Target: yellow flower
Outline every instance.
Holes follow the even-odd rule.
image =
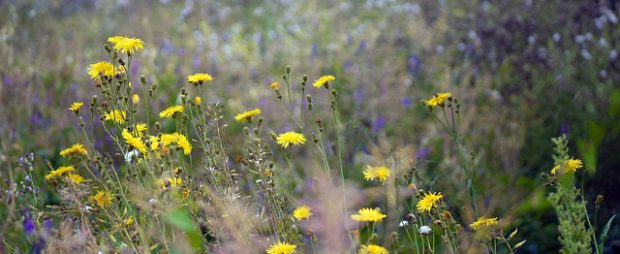
[[[113,121],[117,123],[118,124],[123,124],[125,121],[126,116],[126,112],[119,110],[116,109],[109,112],[104,115],[104,120],[107,121]]]
[[[60,176],[66,173],[71,172],[75,170],[75,167],[73,166],[63,166],[49,172],[45,177],[46,180],[49,180],[55,177]]]
[[[91,196],[90,198],[91,202],[92,202],[96,203],[99,207],[104,208],[108,207],[112,202],[112,194],[108,191],[98,191],[97,194]]]
[[[555,165],[552,169],[550,173],[556,175],[557,171],[563,168],[565,173],[566,172],[573,173],[582,168],[583,164],[581,160],[579,159],[568,159],[561,164],[563,165]]]
[[[490,218],[484,217],[480,217],[474,222],[469,225],[471,229],[476,230],[477,230],[484,227],[490,227],[498,224],[498,220],[496,217]]]
[[[75,112],[77,113],[83,105],[83,103],[81,102],[75,102],[73,103],[72,103],[68,109],[71,111]]]
[[[187,81],[190,83],[195,84],[201,84],[204,82],[210,81],[213,79],[211,75],[206,73],[195,73],[197,74],[190,75],[187,77]]]
[[[164,189],[170,187],[180,187],[183,183],[183,182],[182,178],[174,177],[170,177],[172,178],[161,179],[157,181],[157,185]]]
[[[149,136],[149,140],[151,144],[151,145],[150,149],[154,151],[158,149],[160,140],[157,136]]]
[[[87,155],[88,153],[84,146],[82,144],[78,143],[77,143],[73,145],[72,146],[61,151],[60,154],[63,157],[67,157],[68,155],[77,154],[83,155]]]
[[[368,245],[362,245],[362,247],[359,252],[361,253],[359,254],[388,254],[388,250],[383,247],[378,245],[370,244]]]
[[[267,254],[290,254],[295,253],[297,246],[295,245],[284,242],[278,242],[276,243],[271,245],[267,251]]]
[[[257,109],[252,110],[237,114],[235,117],[235,120],[239,122],[250,122],[252,117],[256,115],[260,115],[262,113],[260,109],[259,108],[255,108]]]
[[[272,90],[278,90],[280,88],[280,84],[277,82],[272,82],[270,86]]]
[[[385,182],[390,175],[390,169],[384,166],[375,167],[367,166],[363,173],[364,175],[365,180],[370,181],[376,179],[377,179],[382,182]]]
[[[332,75],[325,75],[323,76],[322,76],[317,80],[313,83],[313,85],[315,88],[319,88],[324,86],[324,87],[328,88],[328,82],[331,81],[335,80],[335,77]]]
[[[138,94],[133,94],[132,97],[132,103],[134,104],[138,104],[140,100],[140,98]]]
[[[310,218],[312,215],[311,208],[307,206],[304,205],[297,208],[293,211],[293,217],[299,221]]]
[[[133,134],[137,135],[138,137],[142,137],[144,131],[148,130],[148,126],[144,123],[138,123],[134,125],[134,129]]]
[[[84,180],[84,179],[81,175],[77,174],[69,174],[68,177],[68,179],[72,182],[76,184],[79,184],[83,182]]]
[[[438,105],[442,105],[446,99],[451,98],[452,96],[452,94],[448,92],[444,92],[442,93],[438,93],[434,95],[431,99],[427,100],[424,101],[425,105],[429,107],[431,109]]]
[[[297,133],[293,131],[289,131],[289,132],[284,133],[277,136],[276,142],[284,148],[286,148],[290,146],[291,145],[296,145],[305,144],[306,140],[303,134]]]
[[[91,64],[89,68],[88,73],[89,74],[91,79],[96,80],[100,80],[100,75],[103,74],[104,76],[111,77],[115,75],[115,70],[113,65],[109,62],[103,61],[101,61],[94,64]]]
[[[123,139],[125,140],[127,144],[128,144],[140,152],[140,153],[145,154],[147,153],[147,148],[143,141],[138,137],[133,136],[127,129],[123,129],[122,134]]]
[[[172,144],[175,144],[182,149],[185,155],[189,155],[191,153],[192,147],[187,138],[187,137],[182,134],[177,133],[174,133],[170,134],[162,134],[161,137],[162,147],[166,147]],[[153,149],[153,145],[151,148]]]
[[[378,208],[373,209],[369,208],[363,208],[358,211],[358,214],[354,214],[350,216],[353,220],[365,222],[380,222],[384,217],[385,219],[386,215],[382,214]]]
[[[194,100],[195,105],[200,105],[202,101],[200,96],[196,96]]]
[[[127,227],[128,227],[134,224],[135,220],[133,216],[134,215],[130,215],[126,220],[124,220],[123,224]]]
[[[133,54],[135,50],[142,49],[144,48],[144,44],[142,40],[137,38],[131,38],[123,36],[114,36],[108,38],[108,42],[114,44],[114,50],[115,50],[122,53]]]
[[[179,113],[184,112],[184,108],[183,105],[174,105],[176,106],[171,106],[166,109],[165,110],[160,112],[159,115],[160,118],[169,118],[173,117],[176,113]]]
[[[439,192],[440,193],[427,192],[421,200],[419,200],[416,207],[417,207],[418,212],[430,212],[433,206],[436,206],[436,203],[443,198],[442,194]]]

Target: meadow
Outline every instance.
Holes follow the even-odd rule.
[[[620,148],[620,26],[616,1],[448,0],[218,1],[0,0],[0,229],[0,253],[399,253],[620,253],[620,230],[615,216],[619,210]]]

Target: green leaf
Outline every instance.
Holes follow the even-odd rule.
[[[606,240],[612,223],[615,218],[616,215],[614,214],[607,222],[604,227],[601,233],[599,240],[599,250],[603,250],[604,248],[604,244]]]
[[[199,251],[202,249],[203,243],[203,238],[198,226],[194,222],[192,218],[186,208],[180,207],[166,214],[165,218],[167,222],[175,226],[185,233],[191,246],[196,250]]]

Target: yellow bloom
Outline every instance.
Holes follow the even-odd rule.
[[[88,153],[84,146],[82,144],[78,143],[77,143],[73,145],[72,146],[61,151],[60,154],[63,157],[67,157],[68,155],[77,154],[83,155],[87,155]]]
[[[115,50],[122,53],[133,54],[135,50],[142,49],[144,48],[144,43],[141,39],[135,38],[131,38],[123,36],[114,36],[108,38],[108,42],[114,44],[114,50]]]
[[[295,245],[284,242],[278,242],[276,243],[271,245],[267,251],[267,254],[290,254],[295,253],[297,246]]]
[[[416,207],[417,207],[418,212],[430,212],[430,210],[434,207],[432,206],[436,206],[436,203],[444,197],[442,195],[439,191],[439,193],[427,192],[421,200],[419,200]]]
[[[260,115],[262,113],[260,109],[259,108],[255,108],[257,109],[252,110],[237,114],[235,117],[235,120],[239,122],[250,122],[252,117],[256,115]]]
[[[361,253],[359,254],[388,254],[388,250],[383,247],[378,245],[370,244],[368,245],[362,245],[362,247],[359,252]]]
[[[277,90],[280,88],[280,84],[277,82],[272,82],[270,86],[272,88],[270,89]]]
[[[185,155],[189,155],[191,153],[192,147],[186,136],[182,134],[177,133],[174,133],[170,134],[162,134],[161,137],[161,142],[163,147],[166,147],[172,144],[175,144],[182,149]],[[151,148],[153,149],[153,145]]]
[[[289,131],[289,132],[284,133],[277,136],[276,142],[284,148],[286,148],[290,146],[291,145],[296,145],[305,144],[306,140],[303,134],[297,133],[293,131]]]
[[[386,215],[381,213],[379,209],[377,208],[373,209],[369,208],[363,208],[358,211],[358,214],[354,214],[350,216],[353,220],[365,222],[380,222],[382,219],[386,217]]]
[[[211,75],[206,73],[195,73],[197,74],[190,75],[187,77],[187,81],[190,83],[195,84],[201,84],[204,82],[210,81],[213,79]]]
[[[158,149],[160,140],[157,136],[151,136],[150,135],[149,140],[151,144],[151,145],[150,149],[154,151]]]
[[[471,229],[476,230],[477,230],[484,227],[490,227],[498,224],[498,220],[496,217],[490,218],[484,217],[480,217],[474,222],[469,225]]]
[[[335,77],[332,75],[325,75],[323,76],[322,76],[317,80],[313,83],[313,85],[315,88],[319,88],[323,86],[327,88],[328,88],[328,82],[331,81],[335,80]]]
[[[133,134],[137,135],[138,137],[142,137],[144,131],[148,130],[148,126],[144,123],[138,123],[134,125],[134,130]]]
[[[133,136],[127,129],[123,129],[122,134],[123,139],[125,140],[127,144],[128,144],[140,152],[140,153],[145,154],[147,153],[147,148],[143,141],[138,137]]]
[[[442,93],[438,93],[434,95],[431,99],[427,100],[424,101],[425,105],[432,109],[433,108],[438,105],[442,105],[446,99],[451,98],[452,96],[452,94],[448,92],[444,92]]]
[[[89,74],[91,79],[96,80],[100,80],[100,75],[103,74],[104,76],[111,77],[115,75],[115,69],[113,65],[109,62],[103,61],[101,61],[94,64],[91,64],[89,68],[88,73]]]
[[[574,173],[575,172],[583,167],[583,162],[579,159],[568,159],[561,164],[563,165],[556,165],[552,168],[551,173],[555,175],[559,169],[564,169],[564,172]]]
[[[68,109],[71,111],[75,112],[77,113],[83,105],[83,103],[81,102],[75,102],[73,103],[72,103]]]
[[[299,221],[310,218],[312,215],[311,208],[307,206],[304,205],[297,208],[293,211],[293,217]]]
[[[79,184],[83,182],[84,180],[84,179],[81,175],[77,174],[69,174],[68,177],[68,179],[72,182],[76,184]]]
[[[125,219],[123,224],[127,227],[128,227],[134,224],[135,220],[133,216],[134,215],[130,215],[126,220]]]
[[[60,176],[66,173],[71,172],[75,170],[74,166],[63,166],[49,172],[45,177],[46,180],[49,180],[55,177]]]
[[[369,181],[377,179],[382,182],[385,182],[390,175],[390,169],[384,166],[375,167],[367,166],[363,173],[364,175],[365,180]]]
[[[183,182],[182,178],[174,177],[170,177],[172,178],[161,179],[157,181],[157,185],[164,189],[170,187],[180,187],[183,183]]]
[[[174,105],[176,106],[171,106],[166,109],[165,110],[160,112],[159,115],[160,118],[169,118],[173,117],[176,113],[179,113],[184,112],[184,108],[183,105]]]
[[[140,100],[140,98],[138,94],[133,94],[132,97],[132,103],[134,104],[138,104]]]
[[[119,110],[116,109],[109,112],[104,115],[104,120],[107,121],[113,121],[117,123],[118,124],[123,124],[125,121],[126,116],[126,112]]]
[[[195,105],[200,105],[202,101],[200,96],[196,96],[194,100]]]
[[[104,208],[108,207],[112,202],[112,194],[108,191],[98,191],[97,194],[91,196],[90,198],[91,202],[92,202],[96,203],[99,207]]]

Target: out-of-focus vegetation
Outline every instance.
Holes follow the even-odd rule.
[[[209,119],[219,119],[221,150],[209,155],[222,157],[223,164],[239,173],[236,191],[218,193],[240,195],[243,203],[221,204],[200,188],[210,182],[201,177],[207,169],[195,129],[186,127],[194,148],[193,156],[170,159],[184,168],[183,179],[196,193],[193,202],[178,202],[170,195],[158,201],[185,208],[150,211],[162,218],[160,228],[179,231],[157,237],[127,228],[93,241],[104,250],[146,251],[128,242],[160,242],[152,251],[173,251],[178,247],[166,245],[166,238],[187,237],[190,248],[197,237],[205,247],[226,246],[214,251],[240,250],[216,241],[238,237],[227,220],[217,221],[223,208],[232,206],[237,215],[260,214],[247,225],[258,226],[270,211],[259,210],[266,197],[245,162],[257,148],[243,131],[247,125],[251,134],[257,122],[248,125],[235,122],[235,114],[254,108],[262,109],[262,141],[272,147],[276,186],[289,186],[275,202],[289,213],[298,205],[309,203],[321,219],[342,211],[341,199],[319,193],[316,188],[330,189],[341,196],[340,176],[350,190],[349,214],[363,207],[382,207],[388,218],[374,230],[382,234],[373,237],[368,227],[359,227],[358,240],[394,247],[393,252],[411,253],[413,247],[396,245],[393,238],[408,241],[399,224],[415,208],[393,203],[395,198],[413,187],[404,188],[398,178],[414,169],[416,192],[441,190],[446,207],[465,233],[456,239],[459,250],[490,251],[467,226],[481,215],[501,218],[500,226],[508,233],[518,227],[518,240],[528,239],[518,253],[556,253],[561,247],[558,211],[546,197],[553,191],[546,176],[555,165],[552,138],[565,134],[572,154],[583,161],[583,170],[574,175],[597,237],[620,206],[619,182],[620,148],[620,24],[616,1],[542,1],[524,0],[480,1],[428,0],[416,1],[380,0],[354,1],[109,1],[4,1],[0,1],[0,172],[3,204],[0,204],[0,252],[25,252],[42,248],[68,249],[55,243],[28,235],[27,220],[40,231],[48,228],[66,237],[60,240],[92,244],[91,239],[73,239],[79,220],[80,204],[63,204],[65,194],[44,178],[51,170],[70,163],[58,153],[75,143],[86,143],[85,135],[121,175],[134,179],[116,140],[104,130],[97,111],[88,111],[93,93],[102,101],[101,87],[87,75],[89,64],[110,59],[103,47],[109,36],[122,35],[143,39],[145,49],[135,53],[127,72],[128,81],[144,102],[147,88],[157,83],[155,95],[150,99],[153,114],[148,122],[144,110],[137,115],[153,129],[159,120],[163,133],[178,131],[176,122],[160,120],[156,114],[169,106],[184,103],[181,88],[196,96],[185,78],[192,73],[209,72],[215,79],[203,85],[202,101]],[[298,128],[285,109],[306,126],[314,126],[318,115],[326,127],[322,153],[333,173],[328,181],[313,150],[280,150],[268,132],[281,133]],[[443,117],[440,110],[429,111],[423,102],[438,92],[450,91],[460,105],[457,140],[433,116]],[[325,250],[354,248],[355,232],[340,243],[320,244],[332,235],[319,225],[300,225],[288,220],[286,225],[302,232],[298,252],[310,251],[314,239]],[[147,223],[149,201],[155,195],[137,185],[124,189],[128,196],[118,200],[117,218],[135,213],[137,224]],[[391,167],[393,186],[364,181],[363,171],[367,165]],[[311,87],[312,82],[327,73],[336,77],[329,86],[337,91],[337,123],[332,121],[329,92]],[[277,239],[265,227],[251,230],[236,224],[260,243],[260,253]],[[620,252],[620,229],[612,223],[602,253]],[[85,136],[75,115],[66,109],[75,101],[84,101]],[[296,108],[287,103],[285,65],[293,67],[290,76]],[[306,92],[313,96],[314,113],[301,120]],[[278,101],[269,85],[279,81],[284,98]],[[224,237],[212,232],[215,224],[233,232]],[[306,128],[307,147],[313,146],[312,128]],[[304,93],[298,89],[304,73],[309,78]],[[125,222],[121,221],[101,221],[102,228]],[[97,189],[83,189],[83,195],[96,194]],[[467,182],[474,181],[475,199]],[[307,235],[306,229],[316,230],[316,237]],[[170,244],[184,246],[182,241],[170,240]],[[342,177],[338,169],[340,160],[344,166]],[[141,74],[149,86],[141,86]],[[460,144],[468,153],[461,156]],[[498,253],[509,251],[504,245]]]

